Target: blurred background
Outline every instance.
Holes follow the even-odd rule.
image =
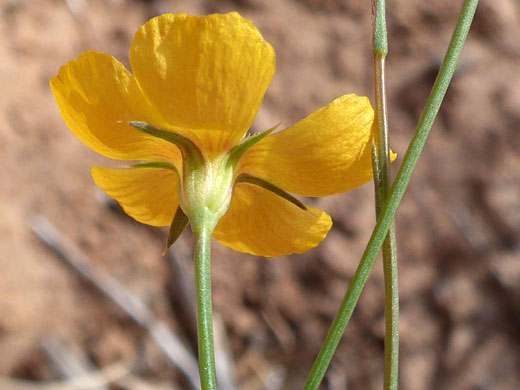
[[[68,131],[56,107],[48,82],[61,66],[91,48],[114,55],[128,67],[128,53],[134,32],[149,18],[165,12],[185,12],[198,15],[234,10],[251,19],[277,52],[277,71],[254,126],[259,131],[281,122],[286,127],[347,92],[372,97],[371,10],[368,0],[170,0],[0,0],[0,293],[0,389],[117,389],[142,390],[191,389],[196,342],[193,312],[193,293],[190,231],[186,232],[165,258],[161,257],[167,231],[139,224],[128,217],[92,183],[89,166],[114,164],[91,151]],[[520,389],[520,44],[520,2],[516,0],[482,0],[453,82],[396,219],[401,303],[401,351],[400,384],[402,389]],[[349,193],[307,202],[332,214],[335,226],[320,247],[303,255],[264,259],[234,252],[214,242],[213,273],[217,345],[221,389],[301,389],[375,223],[371,183]],[[448,43],[462,0],[394,0],[387,3],[390,52],[387,65],[391,146],[400,155],[393,167],[395,173],[409,142]],[[381,389],[383,379],[383,264],[378,260],[325,380],[323,389]]]

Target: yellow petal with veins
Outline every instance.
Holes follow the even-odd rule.
[[[250,149],[244,157],[239,170],[262,178],[289,192],[312,197],[326,196],[347,191],[365,183],[372,179],[371,151],[372,127],[374,114],[368,98],[354,95],[346,95],[336,99],[327,106],[322,108],[296,124],[280,132],[268,136]]]
[[[177,176],[175,172],[165,169],[147,168],[116,169],[101,167],[92,167],[92,175],[96,184],[121,205],[125,212],[133,218],[142,223],[154,226],[170,226],[175,212],[178,206],[177,191]]]
[[[180,165],[180,154],[175,146],[163,140],[144,134],[127,124],[128,121],[144,121],[151,124],[161,125],[162,121],[157,113],[146,100],[135,80],[122,64],[110,55],[92,51],[83,54],[76,60],[69,63],[61,68],[58,75],[51,80],[50,84],[59,108],[68,127],[78,138],[95,151],[110,158],[126,160],[168,160]]]
[[[275,69],[275,52],[251,22],[236,13],[222,15],[218,14],[200,17],[183,14],[165,14],[150,20],[136,33],[130,53],[130,60],[133,72],[141,87],[149,99],[176,131],[185,133],[208,154],[213,155],[236,145],[252,124]]]
[[[317,246],[326,236],[332,225],[331,217],[320,210],[309,207],[305,210],[269,191],[253,184],[245,183],[238,183],[235,188],[230,207],[227,213],[220,219],[213,236],[221,243],[238,251],[266,257],[279,256],[294,253],[303,253]]]

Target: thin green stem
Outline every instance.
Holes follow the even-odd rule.
[[[384,273],[385,295],[385,355],[384,390],[390,389],[395,390],[398,386],[399,347],[399,301],[398,278],[398,271],[394,228],[392,224],[390,228],[388,235],[383,244],[383,261]],[[389,254],[384,254],[388,251]]]
[[[432,126],[452,77],[470,27],[479,0],[465,0],[454,32],[440,70],[416,129],[415,133],[404,157],[403,161],[389,195],[383,206],[375,227],[355,274],[351,282],[338,312],[332,324],[327,336],[305,384],[305,390],[316,390],[320,384],[347,325],[360,296],[377,255],[381,248],[395,216]]]
[[[212,233],[211,229],[204,228],[194,229],[194,256],[196,271],[197,299],[198,346],[199,364],[201,387],[202,390],[216,390],[215,360],[214,355],[213,330],[212,298],[211,281],[211,239]]]
[[[376,103],[375,112],[375,156],[373,160],[376,208],[376,218],[380,216],[381,207],[389,194],[391,182],[388,137],[388,128],[385,77],[385,60],[388,52],[385,11],[385,0],[372,0],[373,10],[375,12],[374,25],[373,54],[375,98]],[[384,277],[385,305],[385,338],[384,369],[384,390],[396,390],[398,382],[399,344],[399,304],[398,281],[398,271],[394,225],[392,222],[387,236],[383,243],[382,250]]]

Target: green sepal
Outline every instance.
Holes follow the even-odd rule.
[[[196,164],[202,165],[204,162],[204,158],[200,149],[189,138],[174,132],[158,128],[141,121],[129,121],[129,125],[144,133],[167,141],[176,145],[181,150],[184,159]]]
[[[304,211],[308,210],[306,206],[300,201],[285,191],[271,183],[265,180],[251,175],[246,173],[242,173],[236,178],[235,183],[238,183],[242,182],[256,185],[274,193],[275,194],[287,200]]]
[[[180,177],[177,169],[173,164],[166,162],[145,162],[143,163],[139,163],[133,164],[132,163],[131,168],[139,169],[154,168],[170,170],[176,173],[178,177]]]
[[[250,136],[246,138],[239,144],[232,148],[228,155],[228,162],[227,160],[228,165],[235,167],[240,159],[248,149],[259,142],[274,131],[282,123],[278,123],[278,124],[271,128],[265,131]]]
[[[163,256],[166,255],[169,249],[175,242],[181,234],[185,228],[188,223],[188,218],[179,205],[176,211],[175,215],[171,224],[167,241],[166,247],[163,253]]]

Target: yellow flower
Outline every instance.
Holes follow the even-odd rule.
[[[326,213],[302,204],[288,193],[317,197],[344,192],[371,180],[371,133],[373,110],[367,98],[350,95],[340,97],[296,124],[282,131],[244,138],[254,119],[275,70],[275,51],[263,38],[253,24],[236,13],[200,17],[166,14],[150,20],[136,33],[130,52],[131,73],[111,55],[90,51],[61,68],[58,75],[51,80],[51,87],[64,120],[72,132],[93,150],[109,158],[143,161],[126,169],[92,167],[95,183],[120,203],[126,212],[140,222],[155,226],[172,226],[172,230],[182,230],[188,221],[197,230],[204,215],[210,215],[209,228],[219,242],[240,251],[263,256],[273,256],[304,252],[316,246],[324,239],[332,224],[331,219]],[[175,239],[181,231],[171,233]]]

